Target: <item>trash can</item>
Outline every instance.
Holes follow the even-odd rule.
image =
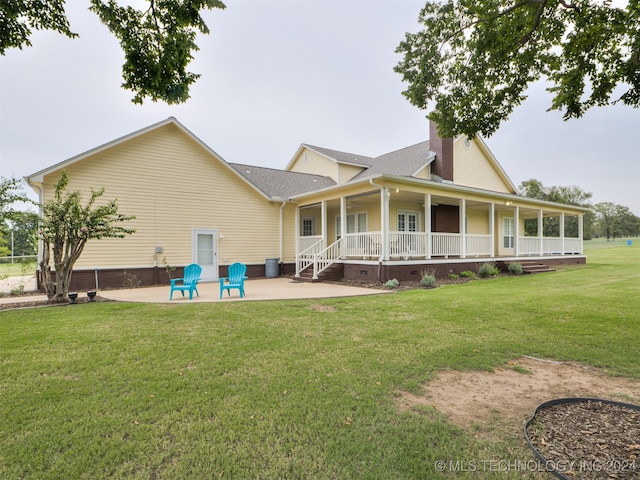
[[[627,240],[627,246],[632,246],[632,240]]]
[[[266,260],[265,273],[266,278],[274,278],[279,276],[279,269],[278,258],[267,258]]]

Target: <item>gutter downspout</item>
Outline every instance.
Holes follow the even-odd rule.
[[[283,210],[287,202],[283,200],[280,209],[279,217],[280,223],[280,235],[279,244],[280,242],[279,249],[280,265],[282,266],[283,261],[284,241],[284,214]],[[282,274],[282,268],[280,268],[280,274]]]

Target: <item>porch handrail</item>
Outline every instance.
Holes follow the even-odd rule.
[[[341,258],[341,245],[343,238],[340,238],[335,242],[319,252],[314,257],[313,266],[313,279],[317,279],[320,273],[321,273]]]
[[[318,237],[321,238],[296,255],[296,272],[295,276],[299,277],[301,272],[307,268],[311,265],[314,264],[316,255],[323,249],[324,241],[322,237]]]

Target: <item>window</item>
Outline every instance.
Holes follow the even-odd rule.
[[[346,219],[346,223],[347,233],[358,233],[367,231],[367,212],[359,212],[361,213],[347,215]],[[336,220],[336,232],[338,240],[341,236],[341,217],[337,215]]]
[[[418,220],[420,215],[416,212],[410,212],[398,211],[398,231],[403,232],[417,232],[419,228]]]
[[[312,236],[316,234],[316,219],[312,217],[306,217],[302,219],[302,236]]]
[[[515,232],[514,223],[514,218],[510,217],[503,218],[503,244],[504,248],[514,248],[514,230]]]

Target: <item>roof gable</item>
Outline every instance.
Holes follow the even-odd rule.
[[[517,193],[517,189],[480,136],[470,140],[461,136],[454,140],[454,162],[453,166],[454,176],[454,184],[478,188],[505,193]]]
[[[99,146],[63,161],[46,168],[26,177],[27,183],[42,183],[45,176],[64,169],[76,163],[94,156],[132,141],[150,133],[171,125],[175,127],[183,134],[192,141],[207,152],[214,161],[218,162],[232,174],[238,176],[242,181],[246,183],[253,189],[262,195],[267,196],[265,191],[264,191],[254,184],[246,176],[241,174],[205,143],[183,125],[175,117],[170,117],[166,119]]]

